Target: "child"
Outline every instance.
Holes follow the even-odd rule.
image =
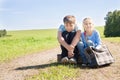
[[[80,35],[79,35],[81,32],[76,25],[76,20],[74,16],[72,15],[69,15],[65,16],[63,20],[64,24],[65,25],[61,25],[58,30],[58,40],[61,46],[62,53],[61,54],[62,59],[61,60],[62,63],[69,63],[67,62],[72,63],[78,63],[76,61],[78,54],[77,56],[78,52],[76,51],[78,51],[76,46],[79,41],[80,37]]]
[[[78,50],[80,51],[81,58],[82,56],[83,64],[82,65],[84,66],[89,63],[86,58],[85,54],[84,53],[84,49],[90,46],[94,46],[93,47],[98,49],[99,48],[101,47],[101,42],[100,35],[98,31],[94,29],[94,25],[92,19],[90,18],[86,18],[83,20],[83,24],[84,32],[82,32],[81,37],[82,41],[81,39],[81,43],[80,41],[77,46],[78,46]]]

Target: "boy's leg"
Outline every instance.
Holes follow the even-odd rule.
[[[66,48],[61,45],[62,54],[61,52],[61,58],[66,57],[68,56],[68,52]]]
[[[63,46],[61,44],[61,51],[62,49],[61,58],[66,57],[68,57],[68,53],[67,49]],[[65,31],[63,33],[62,31],[62,36],[67,43],[68,32],[66,31]]]
[[[79,42],[77,45],[79,52],[80,55],[82,59],[82,63],[85,64],[89,63],[88,62],[84,52],[84,46],[83,42]]]
[[[71,44],[76,34],[76,32],[70,32],[68,38],[67,39],[67,43],[70,44]],[[75,46],[74,51],[73,50],[74,54],[73,58],[77,60],[78,58],[78,54],[79,52],[77,46]],[[74,59],[73,62],[74,64]]]
[[[73,53],[74,51],[74,56],[73,57],[69,59],[69,63],[76,64],[77,63],[78,55],[78,51],[77,46],[76,45],[74,49]],[[70,32],[67,38],[67,43],[70,44],[71,44],[76,34],[76,32]]]
[[[67,38],[66,37],[66,42],[69,44],[71,44],[73,40],[74,36],[75,38],[76,32],[69,32],[69,34]],[[77,46],[75,46],[73,53],[74,51],[74,58],[77,58],[79,56],[77,55],[78,51]]]
[[[76,32],[70,32],[64,31],[62,34],[62,36],[66,42],[66,43],[71,44],[71,41],[72,43],[74,36],[75,38]],[[68,52],[66,48],[64,48],[61,44],[62,54],[62,58],[67,56],[68,58]],[[78,56],[78,52],[77,45],[74,50],[74,57],[76,60]]]
[[[62,31],[62,36],[66,42],[66,43],[71,44],[71,43],[73,39],[76,34],[76,32],[70,32],[64,31],[63,33]],[[62,55],[62,57],[64,57],[68,56],[68,52],[66,48],[61,45]],[[77,52],[77,48],[76,50],[77,47],[75,47],[74,52]]]

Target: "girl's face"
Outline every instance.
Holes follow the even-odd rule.
[[[87,19],[83,21],[83,26],[85,31],[87,32],[91,32],[93,30],[94,26],[93,21],[91,19]]]
[[[75,24],[73,23],[64,23],[66,31],[70,32],[74,30]]]

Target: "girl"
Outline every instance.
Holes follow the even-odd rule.
[[[82,58],[83,62],[82,66],[86,66],[86,64],[90,63],[88,62],[86,57],[84,53],[85,48],[89,47],[90,46],[91,46],[98,49],[99,48],[101,47],[101,42],[100,35],[98,31],[94,29],[94,25],[92,19],[90,18],[86,18],[84,19],[83,20],[83,24],[84,32],[82,32],[81,37],[81,42],[79,42],[77,46],[78,46],[78,49]]]

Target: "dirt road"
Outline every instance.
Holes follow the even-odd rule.
[[[37,68],[43,67],[41,65],[49,63],[52,61],[52,62],[55,61],[56,61],[56,56],[59,52],[60,54],[60,51],[58,47],[56,48],[42,52],[29,55],[27,55],[23,57],[18,58],[7,63],[4,63],[0,64],[0,80],[24,80],[25,77],[35,74],[39,73],[39,70]],[[19,69],[22,68],[22,70],[16,70]]]
[[[34,75],[39,73],[39,72],[38,68],[39,69],[44,66],[41,65],[49,63],[54,62],[56,61],[56,57],[59,52],[60,54],[60,48],[58,47],[56,48],[42,52],[33,54],[27,55],[23,57],[18,58],[14,60],[10,61],[6,63],[1,63],[0,66],[0,80],[24,80],[26,77]],[[113,56],[115,59],[115,63],[108,67],[101,68],[95,69],[83,69],[79,70],[81,71],[80,77],[79,77],[74,80],[120,80],[120,43],[116,43],[106,42],[104,40],[104,43],[108,46],[110,50],[113,54]]]

